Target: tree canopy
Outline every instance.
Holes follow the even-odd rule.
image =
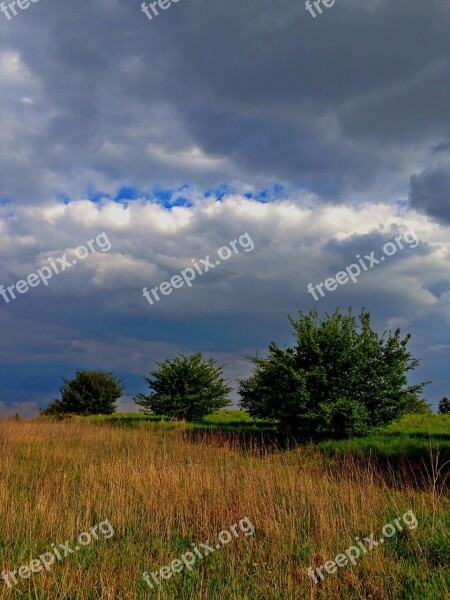
[[[381,336],[372,329],[370,313],[363,309],[357,321],[350,308],[345,315],[338,309],[320,319],[316,309],[307,314],[300,312],[299,320],[289,319],[293,328],[294,346],[282,349],[274,342],[270,343],[267,358],[251,357],[255,369],[249,378],[238,381],[242,407],[255,417],[274,420],[281,429],[305,436],[337,436],[364,435],[373,428],[386,425],[406,413],[416,411],[424,404],[420,397],[425,383],[408,386],[407,372],[413,370],[419,363],[406,348],[411,336],[401,337],[399,328],[394,333],[386,330]]]
[[[51,402],[47,408],[41,411],[41,415],[48,416],[66,414],[74,414],[86,416],[96,414],[113,414],[116,410],[115,404],[122,394],[124,387],[121,381],[118,381],[112,373],[101,371],[78,370],[76,374],[75,378],[71,380],[63,378],[64,385],[60,388],[61,398]]]
[[[150,373],[151,377],[145,378],[149,387],[152,391],[149,395],[139,394],[134,398],[135,402],[146,411],[150,411],[156,414],[190,421],[199,420],[213,412],[229,405],[228,394],[231,390],[226,384],[222,376],[222,367],[217,367],[213,358],[204,358],[202,352],[191,355],[182,354],[172,359],[168,358],[163,362],[157,362],[158,368]]]
[[[439,414],[450,414],[450,401],[447,397],[443,397],[445,398],[442,398],[440,402],[439,401],[438,410]]]

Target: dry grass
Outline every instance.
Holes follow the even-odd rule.
[[[181,598],[186,599],[291,599],[316,598],[339,599],[447,599],[449,594],[448,555],[449,499],[429,491],[388,485],[382,473],[370,465],[349,463],[332,468],[325,465],[325,457],[315,448],[263,453],[244,452],[208,435],[194,443],[187,438],[182,427],[167,430],[143,423],[134,429],[77,421],[55,423],[0,421],[0,569],[13,570],[50,549],[51,544],[69,541],[73,548],[77,534],[108,518],[115,530],[113,539],[100,539],[55,565],[50,572],[35,574],[10,589],[0,579],[0,598],[89,599]],[[246,515],[256,527],[252,537],[241,536],[194,566],[192,573],[182,572],[152,592],[142,580],[142,571],[155,571],[190,549],[191,543],[210,539]],[[341,569],[317,587],[307,575],[306,567],[323,565],[354,543],[355,536],[380,535],[383,525],[411,509],[420,523],[414,531],[406,529],[350,566]]]

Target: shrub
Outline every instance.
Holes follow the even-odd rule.
[[[450,400],[446,397],[445,397],[439,402],[438,409],[439,414],[450,414]]]
[[[145,378],[152,392],[150,395],[138,394],[134,399],[137,404],[143,407],[145,411],[150,411],[156,414],[191,421],[199,420],[208,415],[230,404],[227,395],[232,389],[226,385],[222,375],[222,367],[217,367],[213,358],[204,359],[202,353],[197,353],[192,355],[183,355],[157,363],[159,368],[150,373],[151,378]]]
[[[115,412],[116,408],[115,404],[122,394],[124,387],[121,381],[118,381],[113,374],[102,371],[77,371],[74,379],[70,380],[63,378],[64,384],[60,389],[61,395],[61,399],[52,401],[47,408],[41,411],[41,416],[56,416],[64,414],[72,414],[85,416],[99,414],[111,414]]]
[[[433,414],[433,411],[430,404],[429,404],[424,400],[418,400],[411,409],[407,411],[409,415],[410,414],[429,415]]]
[[[418,397],[425,383],[407,387],[406,372],[415,368],[419,364],[406,349],[410,336],[400,338],[400,330],[385,332],[380,337],[371,327],[370,314],[363,309],[359,315],[359,325],[350,308],[346,316],[338,310],[320,320],[316,309],[307,314],[301,313],[298,321],[289,318],[294,330],[295,346],[283,350],[273,341],[269,347],[269,355],[265,358],[253,357],[254,373],[247,379],[239,381],[240,405],[252,416],[276,421],[280,429],[305,436],[322,436],[343,437],[367,434],[372,428],[386,425],[406,413],[418,410],[424,403]]]

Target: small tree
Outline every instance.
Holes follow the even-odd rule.
[[[407,412],[410,414],[429,415],[433,414],[433,411],[430,404],[429,404],[424,400],[421,399],[416,402]]]
[[[52,401],[47,408],[41,411],[41,415],[46,416],[53,416],[65,414],[74,414],[86,416],[96,414],[113,414],[116,410],[115,404],[122,394],[124,387],[121,381],[117,380],[113,374],[102,371],[76,371],[76,377],[71,380],[63,378],[64,384],[60,389],[61,395],[61,399]]]
[[[57,399],[55,399],[44,409],[42,409],[38,412],[40,412],[40,416],[50,417],[54,417],[59,416],[63,414],[62,412],[61,401]]]
[[[192,355],[183,355],[157,363],[159,368],[150,373],[151,378],[145,378],[152,392],[150,395],[138,394],[134,399],[137,404],[143,407],[145,411],[150,411],[156,414],[191,421],[199,420],[217,410],[230,405],[227,395],[232,389],[226,385],[222,375],[222,367],[217,367],[213,358],[204,359],[202,353],[197,353]]]
[[[239,382],[241,405],[251,416],[275,420],[281,429],[306,436],[330,436],[337,437],[366,434],[372,428],[385,425],[407,413],[417,410],[424,405],[418,396],[425,384],[420,384],[408,387],[406,373],[419,364],[406,349],[410,336],[401,339],[399,331],[387,332],[380,336],[372,330],[369,313],[363,309],[359,317],[359,326],[350,308],[346,316],[338,310],[320,320],[316,309],[307,314],[301,313],[298,321],[289,319],[294,330],[295,346],[283,350],[273,341],[269,347],[269,353],[266,358],[252,357],[255,372],[247,379]]]
[[[438,408],[438,413],[441,414],[450,414],[450,401],[447,397],[443,397],[439,403]]]

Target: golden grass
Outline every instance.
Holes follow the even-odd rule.
[[[181,426],[168,430],[145,423],[133,429],[81,421],[53,422],[20,422],[0,420],[0,569],[12,570],[69,539],[73,548],[78,534],[108,518],[116,533],[109,541],[101,538],[54,565],[50,572],[35,574],[10,589],[0,580],[0,598],[78,599],[199,598],[230,599],[382,599],[402,598],[448,599],[448,548],[449,499],[427,490],[390,486],[380,471],[366,463],[325,466],[325,458],[315,447],[264,453],[244,452],[209,435],[193,443]],[[254,536],[240,536],[212,555],[195,564],[192,573],[182,572],[151,591],[142,579],[142,571],[156,571],[190,549],[191,543],[215,540],[218,533],[247,515],[255,526]],[[355,536],[381,535],[382,526],[411,509],[420,523],[415,530],[405,530],[361,558],[355,566],[349,565],[316,586],[305,569],[323,564],[353,544]]]

